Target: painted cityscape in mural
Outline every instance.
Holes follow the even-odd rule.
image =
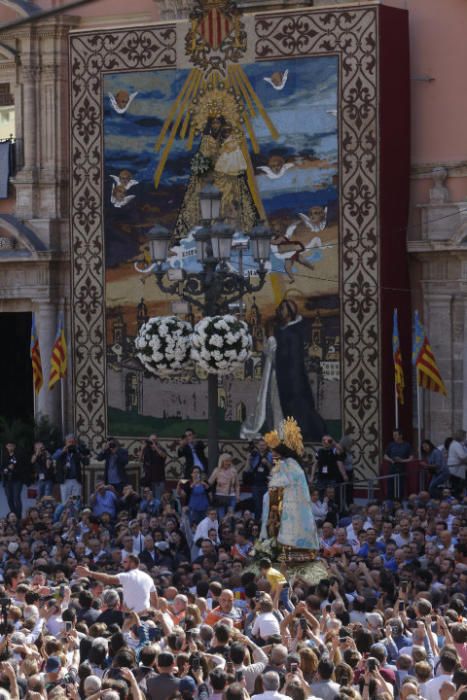
[[[176,105],[183,107],[184,94],[198,89],[189,70],[165,70],[107,74],[104,79],[104,159],[103,196],[106,260],[107,405],[109,434],[137,437],[155,429],[161,436],[178,437],[189,424],[202,436],[207,431],[207,387],[205,374],[194,366],[175,379],[159,379],[144,373],[134,354],[134,339],[143,321],[152,316],[171,314],[175,299],[160,292],[153,276],[137,273],[134,263],[148,261],[147,231],[158,222],[174,232],[169,259],[170,268],[196,269],[193,229],[198,224],[200,183],[206,158],[213,166],[215,181],[222,193],[223,215],[237,222],[231,265],[251,276],[254,267],[246,234],[258,220],[266,218],[274,234],[267,285],[257,295],[245,297],[244,316],[253,337],[255,351],[239,372],[219,380],[219,406],[222,437],[250,439],[275,424],[287,409],[277,390],[278,379],[296,369],[290,380],[297,394],[293,402],[306,440],[316,440],[325,429],[340,437],[340,343],[338,192],[338,132],[337,123],[338,59],[332,56],[244,64],[231,80],[245,96],[245,110],[254,102],[249,118],[235,121],[234,91],[215,84],[211,92],[198,91],[194,116],[186,111],[172,140],[166,126]],[[195,323],[201,316],[191,308],[185,318]]]

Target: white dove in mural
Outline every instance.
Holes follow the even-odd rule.
[[[109,92],[108,95],[113,110],[119,114],[123,114],[127,111],[135,97],[138,95],[138,91],[130,94],[125,90],[120,90],[114,95]]]
[[[272,86],[277,91],[283,90],[287,82],[289,72],[288,69],[283,72],[276,72],[271,75],[271,77],[264,77],[263,80]]]

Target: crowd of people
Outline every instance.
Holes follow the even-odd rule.
[[[88,503],[84,503],[81,484],[89,453],[71,434],[61,449],[51,452],[41,442],[35,445],[31,459],[25,460],[12,442],[6,445],[2,462],[3,483],[11,512],[0,521],[0,698],[35,700],[95,700],[309,700],[467,700],[467,526],[465,488],[467,453],[461,433],[439,449],[427,440],[423,446],[424,461],[432,477],[427,491],[401,495],[369,502],[353,496],[353,473],[349,439],[338,443],[326,435],[307,476],[313,515],[318,528],[319,548],[315,556],[328,573],[313,578],[313,565],[287,569],[257,553],[263,507],[276,457],[263,439],[251,444],[242,479],[229,453],[221,454],[217,468],[209,474],[203,445],[189,429],[178,447],[184,477],[170,487],[165,477],[166,453],[155,435],[150,435],[141,448],[141,489],[137,492],[127,480],[128,453],[111,437],[97,456],[103,463],[104,479],[98,483]],[[384,454],[394,473],[401,477],[413,454],[398,432]],[[21,489],[27,479],[37,487],[37,504],[23,512]]]

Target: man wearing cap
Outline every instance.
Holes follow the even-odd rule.
[[[76,566],[76,572],[78,576],[93,578],[109,586],[122,586],[123,590],[123,604],[126,609],[137,613],[141,613],[147,610],[151,607],[156,607],[158,599],[154,582],[150,575],[139,569],[140,560],[135,554],[129,554],[123,561],[124,572],[116,575],[111,575],[103,573],[92,571],[86,566]]]

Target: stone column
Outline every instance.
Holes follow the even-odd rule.
[[[58,382],[51,391],[47,388],[50,374],[50,365],[51,353],[56,333],[58,314],[57,306],[49,302],[45,301],[39,303],[35,310],[37,322],[42,364],[44,379],[44,385],[39,394],[36,405],[36,409],[37,413],[48,417],[51,423],[60,427],[60,387]]]
[[[39,72],[35,64],[27,64],[22,67],[20,76],[22,95],[22,132],[18,136],[22,139],[23,149],[23,167],[17,174],[15,179],[16,187],[16,213],[19,218],[30,219],[35,216],[37,194],[36,189],[38,164],[37,141],[37,84]]]

